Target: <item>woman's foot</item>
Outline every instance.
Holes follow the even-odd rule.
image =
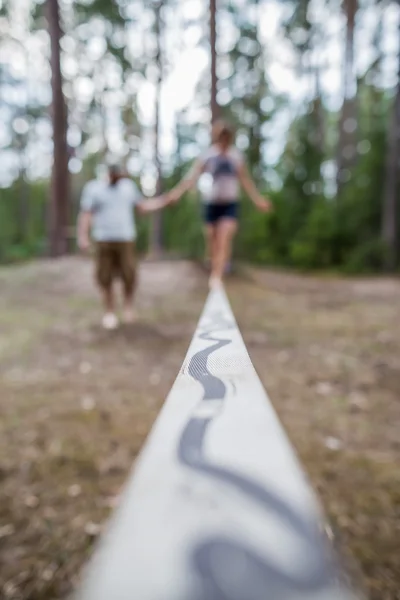
[[[215,289],[222,287],[222,280],[220,277],[216,276],[211,276],[209,280],[209,286],[210,290]]]
[[[109,330],[115,330],[118,326],[118,320],[117,316],[113,313],[109,312],[104,315],[102,321],[102,325],[104,329]]]

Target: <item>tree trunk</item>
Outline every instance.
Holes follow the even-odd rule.
[[[317,134],[316,145],[322,157],[325,155],[326,137],[326,123],[324,107],[322,98],[321,81],[321,73],[325,67],[325,63],[321,61],[320,56],[325,54],[325,40],[319,29],[318,31],[318,35],[316,35],[313,49],[314,61],[314,65],[313,70],[315,87],[314,94],[314,107],[316,114],[317,128],[316,126]]]
[[[385,191],[383,200],[382,223],[382,239],[386,249],[385,262],[385,266],[387,270],[391,271],[395,269],[397,263],[398,229],[398,217],[397,200],[399,184],[400,148],[400,52],[399,54],[398,81],[396,95],[389,127],[388,137],[386,167],[386,174]],[[400,39],[400,27],[399,29],[399,41]]]
[[[15,206],[16,233],[15,238],[15,243],[19,245],[24,245],[28,243],[29,215],[29,188],[26,177],[26,169],[25,158],[27,142],[27,136],[18,134],[17,133],[13,147],[18,156],[18,178],[16,183],[18,192],[18,201]],[[21,111],[21,118],[23,114]]]
[[[157,47],[155,60],[157,67],[156,96],[155,105],[154,140],[154,156],[157,172],[156,195],[162,194],[162,173],[160,153],[160,101],[163,76],[162,57],[162,46],[161,42],[162,30],[161,16],[162,11],[163,1],[160,0],[155,7],[155,32]],[[151,223],[150,242],[150,254],[154,257],[159,257],[162,252],[162,212],[157,212],[152,215]]]
[[[345,171],[354,166],[356,159],[356,144],[357,106],[356,102],[357,94],[357,82],[354,70],[354,40],[355,20],[358,8],[358,0],[343,0],[343,5],[346,16],[346,39],[344,69],[344,96],[339,125],[339,139],[337,153],[337,182],[338,194],[342,188],[343,184],[346,180]]]
[[[344,95],[346,99],[354,98],[356,93],[356,81],[354,71],[354,42],[355,20],[358,7],[358,0],[344,0],[347,24],[346,29],[345,67],[344,80]]]
[[[29,202],[30,190],[26,178],[26,174],[23,166],[20,170],[18,181],[19,193],[18,220],[18,243],[23,245],[29,243]]]
[[[70,186],[68,166],[67,125],[67,110],[62,88],[62,80],[60,54],[60,42],[62,35],[58,0],[46,0],[47,16],[51,47],[51,73],[52,101],[51,110],[53,130],[54,155],[51,184],[49,215],[49,244],[50,255],[54,257],[64,255],[68,249],[68,227],[70,203]]]
[[[217,37],[216,30],[216,15],[217,11],[216,0],[210,0],[210,39],[211,61],[211,122],[213,123],[220,117],[220,108],[217,101],[217,89],[218,85],[217,66],[217,56],[216,41]]]

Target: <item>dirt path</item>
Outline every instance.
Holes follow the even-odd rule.
[[[204,275],[188,262],[146,264],[142,267],[138,305],[141,317],[137,324],[108,335],[98,327],[98,307],[88,262],[76,258],[50,263],[38,263],[0,271],[0,591],[0,597],[28,600],[50,600],[64,596],[74,583],[106,516],[117,501],[118,492],[179,370],[207,293]],[[400,318],[400,284],[391,280],[340,280],[308,278],[252,270],[250,278],[235,278],[228,282],[228,292],[252,358],[274,404],[323,502],[337,536],[361,565],[372,600],[400,599]]]

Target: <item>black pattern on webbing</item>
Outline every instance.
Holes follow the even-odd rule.
[[[302,549],[301,560],[302,566],[293,564],[293,572],[287,572],[269,560],[267,556],[261,555],[257,549],[250,547],[247,540],[241,538],[236,526],[236,533],[200,536],[191,552],[191,562],[200,583],[200,591],[190,596],[190,600],[285,600],[297,592],[307,598],[307,594],[314,594],[332,589],[337,578],[337,569],[326,540],[321,535],[317,521],[307,521],[273,491],[235,470],[222,467],[209,461],[204,451],[205,439],[208,429],[214,418],[206,411],[204,418],[193,416],[184,427],[178,445],[178,460],[189,469],[241,494],[248,503],[249,512],[254,507],[260,508],[268,515],[285,524],[296,537],[296,542]],[[211,344],[193,356],[188,367],[189,373],[203,388],[202,405],[213,400],[225,401],[227,389],[223,380],[208,370],[208,359],[212,354],[233,342],[230,333],[237,329],[236,323],[221,312],[216,311],[209,315],[207,326],[200,328],[199,338]],[[338,589],[338,599],[341,597]]]

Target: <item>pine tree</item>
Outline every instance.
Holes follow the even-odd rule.
[[[68,167],[69,162],[67,140],[67,129],[68,125],[67,108],[62,88],[63,82],[61,71],[61,51],[60,42],[63,35],[61,25],[60,10],[58,0],[46,0],[46,6],[48,25],[51,47],[51,60],[52,111],[51,109],[53,129],[54,157],[51,182],[50,215],[50,254],[55,257],[65,254],[68,249],[68,228],[70,212],[70,181]]]
[[[217,0],[210,0],[209,12],[210,28],[210,54],[211,76],[211,95],[210,99],[211,117],[211,122],[215,122],[220,116],[220,109],[217,98],[218,87],[217,62]]]
[[[338,194],[340,194],[344,184],[348,181],[351,175],[351,171],[356,162],[357,154],[356,146],[357,144],[357,79],[355,74],[354,47],[354,41],[356,17],[358,9],[358,0],[343,0],[342,4],[342,8],[346,18],[345,55],[343,67],[343,101],[339,123],[339,138],[337,150],[337,182]]]
[[[386,248],[386,268],[390,270],[394,269],[397,263],[398,243],[398,212],[399,177],[400,155],[400,50],[399,52],[399,59],[398,80],[396,89],[396,93],[390,118],[390,124],[387,148],[386,177],[385,191],[383,201],[382,238]],[[399,43],[400,41],[400,27],[399,29]]]

